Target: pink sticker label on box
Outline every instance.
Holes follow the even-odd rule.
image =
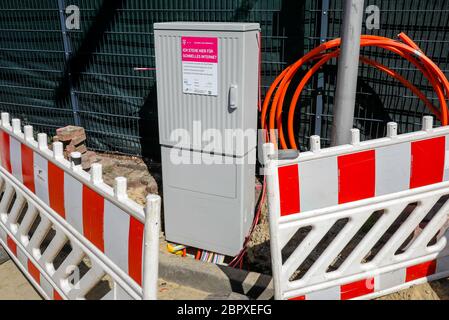
[[[218,38],[202,37],[181,37],[182,59],[183,62],[189,62],[212,63],[218,63]]]
[[[183,93],[188,94],[216,96],[218,95],[218,38],[206,37],[193,37],[186,36],[181,37],[182,69]]]

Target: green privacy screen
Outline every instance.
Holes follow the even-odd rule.
[[[40,131],[53,135],[56,128],[70,124],[79,124],[87,130],[89,149],[159,158],[157,119],[155,71],[134,71],[136,67],[154,68],[153,22],[184,21],[259,22],[262,29],[262,93],[266,89],[283,68],[326,39],[338,37],[342,16],[342,0],[150,0],[1,0],[0,5],[0,109],[20,118]],[[448,8],[444,1],[392,0],[367,0],[364,5],[375,4],[381,9],[381,29],[363,32],[393,37],[402,30],[408,32],[443,69],[447,69],[448,42],[447,35]],[[356,108],[356,125],[366,137],[375,137],[383,134],[385,121],[392,120],[400,122],[402,131],[416,129],[424,110],[421,103],[398,84],[369,68],[361,67]],[[329,137],[337,66],[335,60],[311,82],[300,102],[297,117],[298,138],[304,149],[308,136],[320,133],[325,144]],[[402,60],[375,50],[365,52],[391,68],[401,71],[432,98],[432,92],[420,75]],[[80,30],[64,30],[64,10],[69,4],[80,7]]]
[[[62,0],[1,0],[0,5],[0,27],[2,34],[0,45],[0,77],[1,81],[0,102],[1,109],[19,117],[39,130],[53,134],[56,127],[78,123],[85,128],[88,134],[88,144],[90,149],[156,157],[159,153],[158,140],[155,71],[135,71],[136,66],[154,68],[153,23],[168,21],[241,21],[260,22],[263,34],[263,75],[262,84],[265,88],[286,65],[302,55],[313,44],[305,34],[305,26],[313,23],[305,4],[301,1],[262,0],[256,1],[228,0],[224,1],[150,0]],[[77,5],[80,9],[80,30],[62,31],[59,9],[70,5]],[[64,38],[69,44],[64,46]]]

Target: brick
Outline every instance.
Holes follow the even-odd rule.
[[[67,141],[75,139],[85,139],[85,132],[84,128],[76,126],[67,126],[65,127],[56,129],[56,133],[59,141]]]
[[[85,144],[82,144],[78,146],[74,149],[77,151],[81,153],[82,154],[86,153],[87,152],[87,148]]]
[[[86,148],[85,144],[81,144],[77,146],[73,145],[74,144],[70,144],[65,147],[65,151],[69,154],[76,151],[82,153],[82,154],[87,152],[87,146]]]
[[[66,146],[70,144],[77,145],[82,144],[86,141],[86,137],[85,135],[81,135],[81,136],[76,137],[70,140],[62,141],[60,137],[59,136],[55,136],[53,137],[53,141],[60,141],[62,142],[64,146]]]
[[[91,151],[87,151],[86,153],[82,155],[82,168],[85,170],[89,170],[93,163],[94,163],[97,161],[97,157],[95,152]]]
[[[69,142],[74,145],[78,145],[84,142],[85,142],[86,138],[86,135],[85,134],[78,136],[74,138]]]
[[[66,148],[64,150],[68,153],[74,152],[75,150],[75,146],[70,144],[64,147]]]

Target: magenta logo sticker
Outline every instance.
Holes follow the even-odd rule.
[[[181,37],[182,47],[182,61],[185,62],[215,63],[218,63],[218,38],[200,37]]]
[[[186,36],[181,38],[182,68],[183,94],[188,94],[214,96],[218,96],[218,38],[206,37],[190,37]]]

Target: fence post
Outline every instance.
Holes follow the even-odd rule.
[[[158,285],[159,241],[160,222],[161,202],[161,198],[157,195],[148,195],[146,199],[145,217],[144,238],[143,277],[143,300],[156,300],[157,298]]]
[[[322,115],[324,107],[324,98],[323,100],[325,85],[325,75],[323,71],[318,73],[317,88],[317,96],[316,103],[315,114],[314,135],[323,136],[321,131],[322,127]],[[328,34],[329,16],[329,0],[322,0],[321,18],[320,31],[320,44],[326,42]]]
[[[65,64],[68,69],[68,74],[69,80],[68,78],[70,89],[70,99],[72,107],[73,114],[74,120],[74,124],[79,127],[81,124],[79,113],[79,109],[77,97],[73,87],[72,76],[72,71],[70,66],[71,46],[70,41],[67,34],[66,22],[65,11],[65,0],[58,0],[58,6],[61,30],[64,50],[64,54]]]
[[[334,116],[332,128],[332,145],[340,145],[350,143],[351,137],[350,129],[353,129],[354,113],[356,95],[358,71],[360,50],[360,39],[364,13],[364,0],[345,0],[344,15],[341,40],[341,54],[338,65],[337,85],[335,97],[334,110]]]

